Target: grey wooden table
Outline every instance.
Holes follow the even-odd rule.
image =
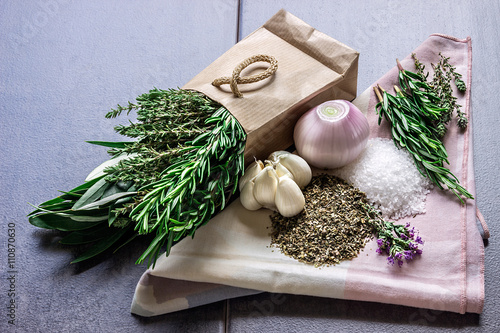
[[[91,0],[87,1],[54,0],[20,1],[5,0],[0,3],[0,242],[0,331],[37,332],[268,332],[381,331],[400,332],[469,331],[494,332],[500,330],[500,275],[498,235],[500,231],[498,203],[500,186],[498,149],[500,145],[498,100],[500,69],[498,39],[500,6],[498,1],[420,1],[416,3],[393,1],[299,1],[228,0],[150,1]],[[83,265],[68,265],[75,253],[57,244],[59,234],[34,229],[25,218],[31,207],[26,203],[38,203],[53,197],[58,189],[68,189],[79,184],[90,170],[108,157],[104,149],[86,144],[85,140],[119,140],[111,128],[119,122],[104,119],[104,114],[118,103],[129,101],[154,86],[164,88],[181,86],[242,38],[260,26],[280,8],[284,8],[321,31],[361,52],[357,92],[362,91],[394,65],[394,59],[406,56],[432,33],[442,33],[461,38],[471,35],[473,48],[473,76],[472,105],[474,117],[474,156],[477,190],[477,203],[489,224],[492,237],[487,245],[485,270],[486,300],[483,314],[457,314],[373,303],[265,293],[216,303],[184,311],[147,319],[130,315],[129,309],[134,288],[145,267],[133,263],[141,250],[132,246],[118,256]],[[9,226],[15,229],[15,316],[15,326],[8,324],[9,289],[7,247]]]

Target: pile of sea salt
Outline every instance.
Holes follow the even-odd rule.
[[[426,196],[433,187],[432,183],[418,171],[410,154],[406,150],[397,148],[391,139],[374,138],[369,140],[365,149],[356,160],[348,165],[334,171],[335,175],[347,181],[365,193],[369,202],[382,213],[383,218],[399,219],[408,216],[425,213],[425,202]]]

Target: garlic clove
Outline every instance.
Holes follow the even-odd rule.
[[[287,176],[282,176],[279,180],[278,186],[277,187],[275,200],[276,206],[280,214],[285,217],[291,217],[296,215],[301,212],[304,208],[305,204],[305,199],[303,194],[301,190],[294,180]]]
[[[240,179],[239,184],[239,189],[241,192],[246,183],[255,177],[264,167],[263,161],[257,160],[256,161],[249,165]]]
[[[265,167],[253,180],[254,184],[253,195],[257,202],[263,206],[267,207],[271,207],[275,206],[275,198],[276,190],[278,183],[278,177],[272,165]]]
[[[278,156],[279,160],[279,163],[289,170],[292,175],[293,175],[293,179],[297,184],[300,188],[304,188],[305,186],[309,184],[312,178],[312,171],[308,163],[301,157],[297,155],[288,153],[290,154],[282,154]]]
[[[275,151],[269,155],[268,160],[273,161],[271,162],[275,163],[279,162],[279,157],[283,155],[291,154],[290,152],[286,151]]]
[[[251,179],[250,181],[249,181],[245,184],[240,192],[240,199],[241,203],[246,209],[251,210],[257,210],[261,208],[262,206],[255,198],[253,193],[255,184]]]
[[[275,169],[278,177],[287,176],[288,176],[293,179],[293,176],[289,170],[280,163],[276,163],[275,165]]]

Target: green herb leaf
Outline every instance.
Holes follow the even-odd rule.
[[[100,254],[115,244],[128,230],[126,229],[117,229],[117,231],[109,237],[107,237],[101,240],[94,245],[87,251],[83,254],[75,259],[70,263],[77,263],[82,261],[87,260]]]
[[[133,144],[133,142],[115,142],[97,141],[86,141],[86,142],[91,144],[96,145],[107,147],[116,148],[125,148],[128,146]]]
[[[97,182],[85,192],[85,193],[74,205],[72,210],[76,210],[90,203],[101,196],[107,188],[109,185],[106,181],[102,175]]]
[[[53,214],[40,214],[29,218],[29,222],[33,225],[41,228],[50,229],[54,229],[62,231],[72,231],[88,229],[103,222],[98,221],[90,222],[79,222],[74,220],[69,217],[64,217]]]
[[[110,205],[110,204],[115,202],[119,199],[126,197],[135,195],[138,192],[120,192],[104,197],[103,199],[93,202],[87,204],[83,206],[78,208],[78,210],[85,210],[98,209],[105,206]]]

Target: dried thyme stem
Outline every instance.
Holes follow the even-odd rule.
[[[429,72],[424,73],[425,67],[418,59],[415,53],[412,54],[418,75],[420,75],[420,80],[428,86],[426,88],[434,91],[438,98],[438,106],[445,109],[441,114],[439,118],[434,124],[435,127],[439,129],[440,136],[443,137],[447,130],[446,125],[448,124],[452,117],[453,112],[456,112],[457,119],[457,125],[462,129],[466,129],[468,122],[467,116],[461,110],[461,106],[457,102],[457,97],[454,96],[453,89],[451,83],[453,80],[458,90],[458,91],[462,93],[466,91],[466,85],[461,79],[462,75],[457,72],[455,67],[450,64],[450,58],[445,56],[441,53],[439,53],[440,60],[435,64],[430,63],[434,72],[433,77],[430,81],[426,81],[429,76]]]

